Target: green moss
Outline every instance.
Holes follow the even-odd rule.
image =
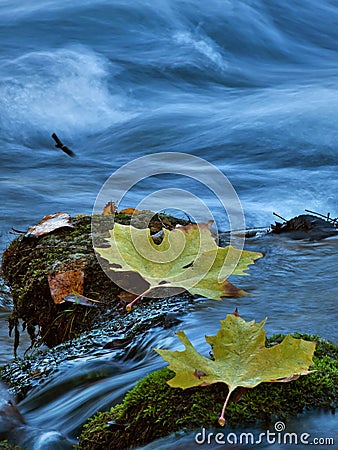
[[[79,216],[71,220],[74,228],[60,229],[50,234],[38,237],[28,237],[20,236],[12,242],[3,254],[2,265],[4,278],[11,289],[14,305],[14,310],[9,320],[10,328],[15,334],[15,347],[19,342],[19,320],[28,331],[33,342],[39,337],[47,346],[54,346],[76,337],[84,331],[90,330],[99,320],[101,314],[106,308],[107,303],[112,310],[122,309],[117,295],[122,290],[107,277],[97,260],[94,253],[91,236],[92,216]],[[81,305],[63,303],[56,306],[51,297],[48,281],[48,274],[62,271],[80,269],[85,273],[83,294],[88,297],[103,302],[102,308],[88,308]],[[141,214],[136,216],[137,226],[142,227],[149,225],[151,232],[156,232],[162,228],[164,221],[171,229],[178,223],[183,224],[187,222],[168,216],[155,214],[149,224],[149,214]],[[112,216],[94,216],[95,223],[99,225],[101,238],[104,242],[103,236],[112,228],[113,220]],[[117,214],[113,219],[117,222],[127,224],[131,221],[131,215],[123,214]]]
[[[55,305],[51,297],[48,282],[48,274],[55,272],[57,268],[74,264],[93,265],[97,274],[102,273],[98,276],[104,284],[110,283],[110,293],[114,286],[102,271],[94,256],[90,236],[90,216],[73,220],[74,230],[60,230],[55,233],[37,238],[30,238],[20,237],[13,241],[3,255],[2,265],[4,276],[11,289],[14,305],[14,310],[9,320],[11,329],[15,329],[16,345],[18,344],[19,334],[19,319],[23,320],[23,326],[26,327],[33,342],[38,334],[42,341],[52,346],[76,336],[81,332],[89,328],[97,313],[96,309],[90,311],[78,305]],[[92,291],[92,282],[87,275],[86,283],[87,291]],[[84,295],[90,296],[88,292],[84,292]]]
[[[193,388],[185,390],[171,388],[165,383],[174,376],[173,372],[165,368],[148,375],[126,394],[123,404],[114,407],[108,412],[96,414],[84,427],[79,446],[81,450],[93,450],[101,448],[119,450],[141,445],[179,430],[190,430],[196,428],[218,426],[217,420],[219,416],[228,390],[225,384],[219,383],[205,387]],[[226,418],[229,425],[249,424],[258,421],[268,422],[272,420],[281,419],[301,413],[304,409],[329,408],[333,411],[337,407],[338,389],[338,347],[315,336],[297,334],[293,336],[318,341],[313,368],[316,372],[289,383],[263,383],[253,389],[248,389],[239,401],[230,403],[227,409]],[[125,430],[120,430],[107,426],[109,421],[115,421],[122,424],[129,424]],[[279,335],[269,339],[267,345],[280,341],[283,337]]]

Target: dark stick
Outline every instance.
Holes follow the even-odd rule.
[[[330,213],[329,213],[326,215],[309,210],[305,209],[305,211],[318,216],[321,217],[325,218],[327,221],[332,222],[336,222],[337,220],[338,219],[333,219],[330,217]]]
[[[11,230],[16,233],[19,234],[24,234],[27,232],[25,231],[21,231],[16,229],[12,227]]]
[[[285,222],[287,222],[287,220],[281,216],[274,212],[273,211],[273,215],[281,219]]]

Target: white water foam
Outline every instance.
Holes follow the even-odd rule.
[[[207,37],[196,37],[192,34],[188,32],[176,32],[174,35],[174,40],[181,46],[192,48],[197,52],[204,57],[209,64],[211,63],[215,65],[222,71],[226,71],[228,68],[228,64],[222,55],[220,51],[218,51],[216,43]]]
[[[62,131],[62,136],[70,136],[80,132],[89,135],[106,129],[115,123],[127,120],[135,115],[127,112],[126,96],[113,85],[113,79],[115,67],[102,56],[91,51],[82,46],[78,46],[70,48],[63,48],[52,51],[31,52],[3,65],[0,74],[0,96],[2,100],[0,106],[0,126],[8,139],[28,138],[37,134]]]

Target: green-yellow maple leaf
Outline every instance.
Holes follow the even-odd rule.
[[[210,223],[194,224],[178,227],[170,231],[163,228],[163,240],[159,245],[155,243],[150,234],[150,229],[138,229],[131,226],[115,223],[113,228],[110,232],[110,238],[106,239],[110,246],[109,248],[95,248],[96,252],[111,263],[114,271],[131,271],[139,273],[149,284],[149,288],[127,306],[128,311],[134,302],[155,288],[182,288],[194,295],[199,295],[214,299],[220,299],[226,296],[241,296],[247,293],[236,287],[225,279],[231,274],[238,275],[247,275],[244,271],[257,259],[263,256],[262,253],[239,250],[230,245],[225,248],[218,247],[210,231]]]
[[[253,321],[249,322],[234,314],[228,314],[225,320],[221,320],[221,328],[215,336],[206,336],[207,343],[211,345],[214,359],[207,358],[197,352],[182,330],[176,334],[185,347],[185,351],[174,351],[155,349],[165,361],[169,362],[169,368],[176,373],[175,377],[168,381],[169,386],[184,389],[199,386],[204,386],[220,382],[227,384],[229,389],[219,421],[220,425],[225,425],[224,413],[231,394],[237,387],[252,388],[263,382],[285,382],[294,380],[300,376],[312,373],[307,369],[311,366],[316,343],[294,338],[289,335],[279,344],[269,348],[265,348],[265,330],[263,329],[266,319],[258,324]]]

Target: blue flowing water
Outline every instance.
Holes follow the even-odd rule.
[[[230,179],[242,200],[249,227],[270,224],[273,209],[287,217],[301,213],[306,208],[337,214],[336,193],[337,87],[338,6],[333,2],[301,2],[223,1],[198,2],[186,1],[73,1],[51,1],[17,2],[1,1],[0,98],[0,118],[2,161],[1,174],[2,181],[1,228],[4,243],[8,240],[6,233],[11,226],[24,228],[52,211],[90,212],[99,189],[108,176],[124,163],[144,154],[165,151],[180,151],[200,156],[217,165]],[[79,155],[74,161],[54,148],[50,135],[54,130]]]
[[[242,203],[247,226],[265,226],[273,222],[273,210],[288,218],[302,213],[305,208],[338,216],[337,200],[338,82],[338,4],[331,0],[314,1],[200,0],[75,0],[71,2],[63,0],[0,0],[0,120],[1,164],[0,241],[2,250],[12,239],[11,226],[22,231],[51,212],[91,213],[98,192],[108,177],[122,165],[138,157],[159,152],[182,152],[204,158],[224,172],[236,190]],[[266,256],[250,271],[252,276],[236,283],[255,293],[257,297],[241,300],[240,311],[245,318],[260,320],[268,314],[268,333],[298,331],[318,333],[337,342],[337,239],[319,243],[296,242],[277,238],[269,241],[263,238],[248,244],[252,249],[264,251]],[[96,402],[94,389],[81,391],[79,403],[89,401],[88,410],[81,409],[81,420],[75,419],[77,407],[63,404],[63,393],[59,392],[58,407],[52,409],[47,396],[39,406],[28,396],[22,408],[34,424],[63,430],[74,437],[81,423],[105,402]],[[190,190],[208,205],[220,229],[227,230],[228,222],[221,206],[205,188],[185,177],[158,176],[147,179],[128,196],[124,206],[134,206],[146,195],[164,185]],[[183,324],[192,340],[200,343],[200,322],[205,328],[203,334],[216,331],[219,322],[238,302],[216,304],[209,300],[202,302]],[[150,353],[143,363],[124,371],[125,391],[147,372],[162,364]],[[73,160],[53,146],[53,131],[78,155]],[[2,360],[10,360],[3,330],[1,330]],[[115,389],[108,375],[102,392]],[[177,448],[178,443],[168,440],[163,448]],[[159,333],[154,345],[159,345],[166,336]],[[171,335],[167,346],[174,348],[176,341]],[[123,392],[118,389],[112,398],[118,401]],[[306,427],[307,419],[302,417],[299,426]],[[74,426],[65,427],[67,420]]]

